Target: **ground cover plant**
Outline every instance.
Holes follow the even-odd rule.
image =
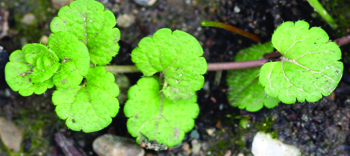
[[[118,43],[120,36],[119,30],[115,27],[115,17],[108,11],[104,11],[103,5],[93,0],[85,1],[78,0],[70,5],[61,9],[58,15],[51,24],[52,34],[50,35],[48,47],[38,44],[28,44],[21,50],[14,52],[10,58],[10,62],[6,67],[6,79],[10,87],[24,96],[32,94],[43,94],[47,88],[57,87],[51,99],[56,106],[56,111],[59,117],[66,120],[67,126],[73,130],[82,130],[87,133],[99,130],[107,126],[118,112],[119,104],[115,97],[120,93],[118,87],[114,82],[114,76],[104,68],[117,53],[119,48]],[[197,40],[190,35],[182,31],[172,31],[168,29],[161,29],[152,36],[142,40],[132,53],[132,60],[145,76],[138,81],[128,92],[128,100],[124,109],[126,116],[130,118],[127,124],[128,129],[132,136],[137,137],[138,142],[150,140],[155,140],[160,144],[164,144],[171,147],[181,142],[185,133],[192,129],[194,125],[194,120],[199,112],[195,91],[199,90],[203,86],[204,80],[203,75],[206,71],[207,65],[202,55],[203,51]]]
[[[247,49],[241,50],[235,57],[235,61],[244,61],[263,58],[264,54],[273,52],[273,47],[282,54],[279,61],[265,63],[261,68],[257,67],[249,69],[242,69],[228,72],[227,80],[230,91],[228,97],[231,105],[253,112],[260,110],[264,106],[271,108],[275,107],[279,101],[288,104],[293,104],[297,100],[300,102],[308,101],[309,102],[315,102],[319,100],[324,96],[330,95],[338,84],[342,76],[343,70],[343,63],[339,61],[341,58],[341,52],[339,46],[334,42],[329,41],[329,37],[325,31],[318,27],[313,27],[309,30],[309,24],[304,21],[299,21],[295,22],[285,22],[278,27],[272,36],[272,41],[259,45],[255,45]]]
[[[94,132],[102,129],[109,125],[120,109],[117,98],[119,91],[113,74],[105,69],[103,65],[107,65],[118,52],[119,48],[118,42],[120,38],[120,30],[114,27],[117,21],[111,11],[105,10],[102,4],[94,0],[78,0],[60,9],[58,16],[53,19],[50,26],[52,32],[49,38],[48,47],[35,43],[26,45],[20,50],[13,52],[10,57],[10,61],[5,68],[6,81],[13,90],[24,96],[28,96],[32,94],[43,94],[47,89],[55,86],[56,90],[52,96],[52,101],[56,108],[57,115],[66,122],[67,127],[75,131]],[[130,133],[140,141],[147,139],[156,141],[167,146],[174,146],[182,141],[185,133],[191,130],[194,125],[194,120],[200,112],[195,92],[203,87],[204,79],[203,75],[207,67],[206,60],[202,57],[203,51],[197,40],[192,36],[180,30],[173,31],[165,28],[158,30],[152,37],[147,37],[142,40],[132,53],[132,60],[145,76],[139,80],[137,84],[129,90],[128,95],[129,99],[126,103],[124,111],[129,120],[127,126]]]

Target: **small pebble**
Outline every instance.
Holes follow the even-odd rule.
[[[185,155],[190,155],[191,153],[190,145],[188,143],[184,143],[182,146],[182,150],[184,151]]]
[[[192,151],[193,155],[199,155],[200,151],[202,145],[200,141],[199,143],[199,141],[195,139],[191,141],[192,147]]]
[[[26,13],[22,19],[21,18],[21,23],[27,25],[36,25],[37,21],[35,15],[31,13],[27,13],[27,15]]]
[[[120,104],[124,104],[124,102],[128,99],[127,96],[127,91],[128,91],[130,87],[130,83],[129,79],[126,75],[119,73],[114,75],[115,77],[115,82],[119,87],[120,92],[117,98],[118,99]]]
[[[106,134],[101,136],[94,140],[93,145],[93,150],[100,156],[144,156],[145,152],[144,149],[139,146],[135,141],[131,139],[113,135],[109,134]]]
[[[207,131],[205,132],[207,132],[209,136],[214,136],[215,128],[209,128],[205,130]]]
[[[227,150],[224,155],[225,156],[231,156],[232,154],[231,150]]]
[[[252,147],[252,152],[254,156],[300,156],[301,154],[300,150],[297,147],[290,145],[285,144],[278,140],[271,138],[271,136],[262,132],[258,132],[255,136],[253,140]]]
[[[134,15],[126,14],[122,14],[124,15],[119,15],[117,19],[117,24],[119,27],[126,28],[132,25],[135,21],[135,17]]]
[[[0,136],[2,141],[9,150],[17,152],[20,151],[21,147],[21,143],[23,139],[23,130],[12,122],[8,120],[3,117],[0,117]]]
[[[157,1],[155,0],[134,0],[134,2],[140,5],[145,6],[151,6]]]
[[[237,13],[241,12],[240,11],[240,8],[236,5],[234,8],[234,12]]]

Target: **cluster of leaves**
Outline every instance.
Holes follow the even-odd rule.
[[[233,71],[230,71],[227,78],[230,90],[229,99],[232,105],[252,112],[260,110],[264,105],[268,108],[274,107],[278,104],[279,100],[287,104],[291,104],[297,101],[303,102],[306,100],[310,102],[316,102],[324,96],[329,96],[338,84],[342,76],[343,70],[343,63],[339,61],[341,58],[341,52],[339,46],[335,43],[330,41],[327,33],[322,29],[318,27],[313,27],[309,30],[309,24],[304,21],[298,21],[296,22],[285,22],[278,27],[272,36],[272,46],[282,54],[280,61],[265,63],[260,69],[256,68]],[[242,61],[261,58],[264,53],[269,53],[273,51],[270,42],[260,45],[256,45],[250,48],[241,51],[236,57],[236,61]],[[263,88],[266,92],[261,92]],[[242,91],[242,94],[236,95]],[[243,81],[242,77],[246,77]]]
[[[115,76],[102,66],[109,63],[118,52],[119,48],[118,42],[120,38],[120,31],[115,27],[116,21],[112,12],[105,10],[102,4],[94,0],[77,0],[59,10],[58,16],[53,19],[50,26],[52,32],[49,37],[48,46],[37,44],[27,44],[23,48],[12,53],[10,57],[10,61],[5,68],[6,80],[11,88],[24,96],[28,96],[32,94],[42,94],[49,88],[56,87],[51,100],[56,106],[56,113],[60,118],[66,120],[67,127],[76,131],[92,132],[100,130],[109,125],[119,109],[119,104],[116,98],[119,93],[119,89],[115,82]],[[124,111],[128,118],[127,127],[132,136],[137,137],[138,143],[153,142],[152,146],[162,148],[179,144],[183,139],[186,132],[190,131],[194,126],[194,119],[199,115],[199,108],[195,92],[202,88],[204,81],[203,75],[207,69],[206,60],[202,57],[203,51],[201,46],[197,40],[189,34],[179,30],[173,32],[169,29],[164,28],[157,31],[153,36],[142,39],[137,47],[131,52],[132,60],[145,76],[138,81],[136,85],[130,88]]]
[[[137,84],[129,89],[128,94],[128,100],[125,105],[124,110],[125,115],[129,118],[127,125],[128,130],[131,135],[137,138],[138,142],[144,142],[144,140],[156,140],[158,144],[163,144],[170,147],[177,145],[183,140],[185,133],[191,130],[194,126],[194,119],[199,115],[199,107],[197,103],[197,97],[195,92],[202,88],[204,81],[203,75],[207,69],[207,65],[206,60],[202,57],[203,51],[201,46],[197,40],[189,34],[179,30],[172,32],[170,29],[165,28],[158,30],[152,37],[147,37],[142,39],[139,44],[132,52],[131,57],[137,68],[146,76],[138,80]]]
[[[93,0],[78,0],[60,9],[58,16],[53,19],[50,26],[52,32],[49,37],[48,46],[35,43],[25,45],[22,49],[13,52],[10,57],[10,61],[5,68],[5,77],[8,84],[14,91],[18,91],[23,96],[28,96],[32,94],[42,94],[49,88],[56,87],[56,91],[53,93],[52,100],[56,107],[56,111],[59,117],[66,120],[67,126],[73,130],[88,132],[98,131],[111,123],[112,119],[119,111],[119,104],[116,98],[119,93],[119,88],[114,82],[114,75],[106,70],[102,65],[108,64],[117,53],[119,49],[118,42],[121,34],[117,28],[113,28],[116,24],[116,20],[112,12],[105,10],[102,4]]]
[[[119,89],[115,82],[115,76],[102,66],[109,63],[118,52],[120,35],[119,29],[115,28],[116,20],[112,12],[104,9],[102,4],[94,0],[76,0],[69,5],[61,8],[58,14],[52,21],[50,27],[52,32],[49,37],[48,46],[34,43],[25,45],[21,50],[14,51],[10,57],[10,61],[5,68],[5,77],[8,84],[13,90],[24,96],[28,96],[32,94],[42,94],[49,88],[56,87],[51,100],[56,106],[57,115],[66,121],[67,126],[72,130],[88,132],[98,131],[109,125],[119,109],[119,103],[116,98],[119,93]],[[164,28],[159,30],[151,37],[144,37],[132,52],[131,57],[136,66],[144,75],[128,92],[128,100],[125,105],[124,112],[128,119],[127,128],[131,135],[137,138],[138,142],[162,149],[180,144],[186,133],[194,127],[194,120],[199,114],[196,92],[203,87],[204,81],[203,75],[207,70],[207,62],[202,56],[203,50],[198,41],[191,35],[179,30],[174,31]],[[228,97],[232,105],[250,111],[258,111],[264,106],[270,108],[274,107],[281,101],[288,104],[305,101],[314,102],[331,93],[339,82],[342,75],[343,65],[339,60],[341,56],[340,48],[333,42],[329,42],[328,34],[320,28],[316,27],[309,29],[309,23],[302,21],[286,22],[279,26],[272,37],[272,41],[267,43],[253,46],[238,53],[235,60],[244,61],[260,59],[266,53],[271,53],[274,47],[283,55],[279,61],[266,63],[260,68],[255,68],[230,71],[227,79],[230,91]]]

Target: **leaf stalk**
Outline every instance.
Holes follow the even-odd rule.
[[[261,66],[265,63],[271,58],[281,56],[281,54],[277,52],[278,53],[274,53],[266,54],[263,59],[251,61],[235,62],[215,63],[208,63],[208,71],[228,70],[249,68]],[[105,67],[107,71],[114,73],[130,73],[141,72],[136,66],[132,65],[110,65],[108,66],[103,66]],[[340,46],[350,43],[350,35],[334,40],[335,43]]]

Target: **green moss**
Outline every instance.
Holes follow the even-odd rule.
[[[248,143],[252,140],[256,133],[260,131],[271,134],[273,138],[277,138],[277,131],[272,131],[272,127],[274,122],[274,117],[269,117],[261,120],[264,120],[259,122],[254,121],[252,116],[248,116],[234,115],[230,115],[220,119],[222,125],[216,130],[219,131],[213,134],[216,134],[208,138],[209,147],[208,151],[213,155],[224,155],[227,150],[229,150],[245,154],[251,154],[250,148]],[[245,128],[240,125],[244,122],[246,127]]]
[[[18,152],[13,152],[6,150],[9,155],[18,155],[22,154],[27,155],[38,155],[41,153],[42,155],[49,154],[53,152],[50,143],[54,141],[53,134],[60,129],[65,128],[65,123],[58,118],[54,110],[55,109],[50,97],[42,96],[38,96],[34,95],[26,98],[21,98],[23,97],[16,98],[17,103],[14,107],[13,113],[11,118],[13,122],[24,130],[24,134],[23,141],[21,145],[21,150]],[[46,94],[52,94],[50,91]],[[2,155],[1,150],[0,151],[0,155]],[[24,148],[28,148],[25,151]]]
[[[0,155],[3,156],[7,156],[10,154],[7,154],[11,152],[11,151],[7,149],[5,145],[1,142],[1,139],[0,141]]]

